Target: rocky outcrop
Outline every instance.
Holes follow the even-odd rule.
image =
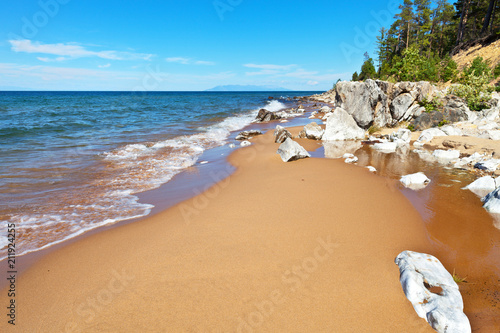
[[[283,127],[279,125],[277,125],[275,131],[274,130],[275,143],[282,143],[288,138],[290,138],[291,140],[292,136],[291,133],[286,129]]]
[[[353,116],[359,126],[363,128],[367,128],[372,125],[382,127],[394,125],[400,121],[409,120],[416,116],[420,115],[424,109],[418,104],[426,100],[430,100],[437,94],[437,89],[428,82],[400,82],[395,84],[383,81],[366,80],[365,82],[339,82],[336,86],[336,105],[344,109]]]
[[[299,133],[299,138],[306,138],[316,140],[321,140],[325,131],[315,122],[310,123],[303,127],[305,128]]]
[[[409,251],[405,251],[396,256],[395,263],[399,266],[400,274],[400,280],[404,293],[413,306],[419,317],[424,318],[438,333],[471,333],[471,327],[468,319],[463,310],[463,301],[458,286],[451,275],[444,267],[438,259],[431,255]]]
[[[296,160],[310,157],[310,154],[300,145],[296,142],[289,138],[287,138],[279,147],[277,152],[280,156],[284,162],[288,162]]]
[[[444,123],[450,123],[468,120],[470,111],[465,102],[461,98],[451,95],[444,97],[442,102],[444,106],[442,110],[422,113],[421,115],[415,118],[412,122],[413,127],[417,130],[423,130],[429,128],[438,126]]]
[[[238,140],[247,140],[253,137],[264,134],[261,131],[257,130],[252,130],[248,131],[243,131],[238,134],[235,139]]]
[[[358,126],[356,122],[351,115],[341,108],[337,108],[327,119],[326,124],[326,128],[322,138],[324,142],[325,141],[335,141],[352,140],[365,139],[365,131]]]

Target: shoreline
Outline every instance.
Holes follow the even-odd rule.
[[[128,274],[135,277],[129,284],[130,290],[116,295],[111,306],[103,307],[98,316],[106,322],[93,318],[91,331],[113,327],[109,320],[115,322],[114,328],[138,328],[147,323],[163,329],[168,321],[170,329],[185,327],[187,319],[192,328],[206,323],[211,327],[225,328],[235,331],[239,325],[250,325],[245,313],[252,314],[254,305],[251,300],[265,302],[274,296],[285,309],[303,309],[301,297],[318,302],[317,297],[336,308],[342,316],[332,320],[331,325],[354,310],[358,314],[373,302],[386,302],[388,295],[398,301],[387,306],[410,315],[413,311],[400,289],[396,267],[391,260],[407,246],[423,252],[428,245],[417,213],[405,198],[392,189],[395,183],[372,175],[365,170],[346,165],[339,161],[324,159],[311,159],[292,164],[283,164],[275,159],[275,145],[268,134],[255,139],[256,145],[238,150],[231,155],[230,161],[238,168],[227,183],[221,182],[204,194],[213,201],[203,209],[204,218],[194,214],[188,224],[179,209],[184,203],[141,222],[110,229],[69,245],[43,258],[19,279],[19,289],[27,291],[36,285],[39,291],[36,298],[20,297],[19,302],[31,318],[23,318],[23,325],[53,325],[52,315],[85,328],[87,316],[81,317],[71,305],[80,298],[86,306],[85,299],[106,286],[113,276],[96,268],[114,269],[120,272],[131,270]],[[360,256],[363,252],[338,234],[345,230],[347,239],[353,240],[363,235],[352,229],[351,223],[365,225],[363,221],[373,218],[373,212],[344,212],[335,219],[340,225],[331,225],[329,214],[319,209],[322,205],[339,200],[354,208],[353,204],[340,191],[331,193],[332,198],[311,198],[310,202],[323,222],[313,226],[307,218],[313,211],[299,209],[305,199],[289,192],[289,212],[276,210],[275,203],[256,198],[261,209],[257,211],[243,199],[235,202],[234,194],[245,188],[249,191],[244,197],[253,197],[257,188],[283,185],[283,179],[294,183],[285,186],[290,190],[298,186],[307,192],[317,187],[325,188],[325,180],[316,171],[336,170],[337,178],[326,183],[347,189],[356,184],[358,188],[365,181],[380,187],[389,197],[384,201],[387,208],[393,198],[407,209],[396,213],[398,219],[390,218],[397,235],[390,235],[373,224],[369,234],[374,233],[382,239],[368,237],[362,244],[366,247],[380,247],[376,254]],[[164,307],[140,311],[147,316],[134,323],[120,315],[131,311],[133,295],[150,295],[155,290],[155,299],[165,297]],[[286,272],[302,262],[309,268],[322,238],[323,242],[332,242],[339,255],[329,254],[333,262],[324,261],[324,271],[319,268],[297,275]],[[375,267],[381,252],[387,252],[388,245],[391,259],[384,264],[382,281],[392,281],[389,285],[379,282],[372,287],[367,282],[373,279],[368,272]],[[408,321],[425,331],[432,331],[426,322],[415,316],[402,316],[390,323],[390,327],[408,327]],[[359,283],[350,283],[352,294],[343,292],[339,286],[360,278],[357,272],[349,269],[355,262],[368,264],[369,269]],[[285,323],[291,329],[298,319],[295,310],[283,316],[276,311],[277,321],[266,321],[272,328]],[[317,319],[310,324],[322,325],[326,310],[331,317],[330,309],[323,307],[317,311],[311,308],[303,314]],[[154,240],[154,247],[170,251],[159,251],[160,257],[151,256],[151,244],[135,245],[138,235]],[[213,301],[223,308],[217,311],[221,316],[198,317],[195,313],[203,309],[203,304],[219,309]],[[410,235],[394,222],[409,216],[414,233]],[[368,287],[380,290],[369,297],[370,301],[360,307],[354,300],[367,297]],[[342,303],[333,299],[334,292],[341,292],[340,298],[351,305],[345,309],[337,308]],[[43,313],[44,306],[56,301],[58,310],[54,313]],[[266,180],[256,182],[264,165],[270,167]],[[59,294],[54,295],[45,287],[58,282]],[[190,308],[195,296],[199,309]],[[280,290],[289,297],[278,297],[275,290]],[[186,202],[196,208],[196,197]],[[290,282],[282,284],[281,278],[284,273]],[[299,295],[290,290],[300,285]],[[350,217],[351,214],[362,214],[362,219]],[[380,319],[369,317],[384,327]],[[238,208],[225,206],[232,201]],[[328,255],[327,251],[321,253],[319,259]],[[289,169],[285,176],[282,172],[283,167]],[[168,315],[172,321],[159,318]],[[269,224],[266,220],[271,217],[274,224]],[[378,204],[370,203],[376,211]],[[224,186],[224,191],[213,190]],[[263,197],[274,197],[271,192]],[[321,287],[322,293],[313,292]],[[257,147],[267,147],[260,152]],[[169,309],[170,304],[178,310]],[[169,287],[163,291],[160,286]],[[33,311],[43,311],[36,315]],[[77,257],[81,262],[75,263]]]
[[[206,191],[199,194],[199,195],[177,204],[169,209],[165,210],[158,207],[158,213],[153,214],[143,218],[133,221],[122,221],[125,223],[121,223],[107,227],[105,229],[99,228],[93,231],[83,235],[69,242],[66,242],[59,247],[58,245],[52,249],[48,249],[47,254],[42,254],[37,258],[38,262],[35,262],[35,267],[40,267],[38,266],[43,265],[39,262],[45,262],[51,257],[60,257],[62,252],[72,251],[67,248],[80,247],[82,243],[92,242],[91,238],[98,238],[105,239],[104,234],[117,234],[124,228],[132,228],[140,230],[140,226],[134,227],[130,227],[133,225],[139,225],[145,223],[154,223],[150,221],[155,220],[156,227],[158,227],[158,219],[162,219],[166,215],[171,214],[167,212],[174,210],[172,209],[182,206],[186,202],[192,202],[195,209],[195,202],[196,198],[203,197],[207,192],[219,187],[220,191],[217,191],[216,200],[218,195],[220,195],[222,189],[224,189],[222,184],[226,184],[226,180],[222,180],[216,183]],[[245,163],[247,162],[241,163],[241,156],[243,151],[250,151],[254,150],[258,147],[263,146],[271,146],[270,142],[274,141],[270,137],[272,133],[267,133],[263,136],[261,136],[254,139],[258,144],[256,147],[255,145],[245,148],[236,150],[230,155],[228,163],[233,163],[236,168],[235,173],[231,175],[229,179],[231,179],[241,172],[240,168],[248,171],[252,168]],[[440,258],[445,265],[449,260],[445,254],[444,256],[445,250],[438,250],[436,246],[428,243],[431,236],[428,233],[426,237],[427,241],[426,242],[429,247],[428,249],[433,249],[439,253],[438,258]],[[252,156],[253,160],[257,156],[263,155],[268,161],[278,156],[270,153],[272,152],[266,152],[265,154],[257,149],[254,153],[248,154],[247,158],[248,157]],[[320,148],[315,141],[307,140],[303,139],[299,139],[301,144],[308,150]],[[383,176],[379,178],[383,178],[386,186],[397,188],[395,181],[387,179],[387,178]],[[191,209],[187,209],[185,215],[181,214],[181,218],[185,220],[186,216],[188,216],[196,218],[197,213],[196,215]],[[272,122],[265,124],[261,124],[262,127],[274,128],[278,122]],[[477,304],[477,297],[474,301],[473,306],[478,307],[484,306],[484,302],[480,304]],[[466,314],[467,312],[467,307],[470,306],[464,294],[463,294],[466,305]],[[196,204],[200,207],[203,207],[203,201],[199,200]],[[467,290],[466,292],[473,293],[479,290],[472,288],[471,290]],[[321,156],[321,152],[319,151],[315,153],[314,152],[313,156]],[[294,128],[293,130],[296,135],[301,128]],[[315,207],[315,209],[319,211],[324,210],[324,207]],[[404,248],[403,250],[407,249],[412,250],[419,251],[419,249],[411,248]],[[240,162],[238,162],[238,158],[233,157],[240,155]],[[387,185],[387,181],[392,182],[392,185]],[[405,300],[404,295],[400,289],[401,294]],[[310,121],[306,118],[301,121]],[[205,195],[211,200],[210,195]],[[415,204],[415,201],[409,200],[414,204]],[[453,268],[446,266],[449,270]],[[265,137],[268,139],[262,142]],[[335,161],[338,163],[343,163],[340,161]],[[432,252],[432,251],[427,250],[427,253]],[[316,161],[319,159],[310,159]],[[305,163],[302,161],[299,161],[299,163]],[[353,168],[353,166],[345,166],[348,167]],[[415,210],[416,206],[411,208]],[[424,320],[423,322],[426,326],[427,325]],[[21,279],[24,279],[22,275],[21,274]],[[470,318],[472,323],[473,318]],[[477,328],[477,321],[475,324]],[[493,325],[497,325],[498,324],[493,323]],[[304,162],[309,164],[310,162]],[[268,212],[271,209],[267,209]],[[396,265],[395,267],[396,271],[397,269]],[[277,145],[275,143],[276,147],[277,150]],[[248,129],[246,127],[244,130]],[[411,192],[409,192],[411,197]],[[275,165],[273,166],[280,167]],[[325,160],[324,158],[321,160]],[[420,251],[426,252],[422,250]],[[408,301],[408,305],[410,304]],[[413,313],[413,315],[417,315]],[[418,317],[415,319],[419,319]],[[198,160],[201,161],[202,159]],[[397,272],[396,275],[397,278]]]

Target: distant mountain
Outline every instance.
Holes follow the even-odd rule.
[[[213,88],[205,90],[206,91],[260,91],[294,91],[292,90],[280,87],[273,86],[269,86],[247,85],[220,85],[222,86],[217,86]]]

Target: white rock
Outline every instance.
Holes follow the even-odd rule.
[[[244,142],[243,140],[240,144],[240,146],[244,147],[252,145],[250,144],[252,143],[246,140]]]
[[[372,166],[368,166],[366,167],[370,172],[375,173],[377,172],[376,168]]]
[[[349,163],[354,163],[358,162],[358,157],[354,156],[346,159],[345,158],[345,163],[351,164]]]
[[[463,188],[469,190],[475,194],[481,197],[485,196],[489,193],[495,190],[497,186],[494,178],[490,176],[485,176],[476,180],[472,183],[465,187]]]
[[[407,129],[400,129],[397,131],[393,132],[390,136],[391,141],[393,141],[402,140],[403,142],[410,143],[411,139],[411,131]]]
[[[435,159],[429,151],[422,149],[414,149],[413,152],[418,154],[420,159],[421,159],[428,162],[435,162]]]
[[[372,147],[372,148],[384,153],[390,153],[395,152],[398,147],[398,143],[396,142],[382,142],[380,143],[376,143],[370,146]]]
[[[403,176],[400,178],[400,182],[406,187],[414,190],[418,190],[423,188],[429,184],[430,180],[424,173],[420,172],[419,173],[411,174]]]
[[[332,111],[332,110],[331,108],[327,106],[322,106],[324,107],[321,107],[320,111],[326,113],[328,113]]]
[[[350,153],[346,153],[341,157],[345,159],[349,158],[353,158],[355,155]]]
[[[447,136],[445,132],[441,131],[440,129],[434,128],[423,130],[417,141],[423,143],[431,141],[434,137],[445,136]]]
[[[500,164],[500,159],[487,159],[489,160],[484,160],[476,163],[474,166],[476,168],[487,171],[492,172],[496,171],[496,170]]]
[[[399,266],[400,274],[400,280],[404,293],[413,306],[419,317],[424,318],[438,333],[471,333],[471,328],[470,323],[467,317],[463,312],[463,301],[458,286],[451,275],[445,268],[438,259],[431,255],[409,251],[405,251],[396,256],[395,263]],[[434,286],[439,293],[435,293],[428,289]]]
[[[310,139],[317,140],[321,140],[325,131],[315,122],[310,122],[312,123],[307,124],[304,128],[299,135],[300,138],[304,137]]]
[[[284,162],[294,161],[295,160],[310,157],[310,154],[300,145],[296,142],[289,138],[287,138],[279,147],[277,152],[281,157]]]
[[[326,124],[326,129],[322,139],[325,141],[351,140],[364,139],[365,137],[365,131],[359,127],[353,117],[341,108],[337,108],[327,119]]]
[[[452,136],[462,136],[463,133],[462,132],[460,129],[450,125],[446,125],[444,126],[443,126],[439,129],[442,131],[447,135]]]
[[[276,143],[282,143],[288,138],[292,138],[292,136],[290,132],[285,128],[279,125],[277,125],[274,132],[275,142]]]
[[[488,139],[493,140],[500,140],[500,130],[489,130],[487,131]]]
[[[481,199],[484,204],[483,205],[484,208],[491,213],[496,214],[500,214],[500,187],[497,187],[497,188],[488,194],[483,198]]]
[[[440,150],[438,149],[434,151],[432,155],[441,163],[448,163],[454,160],[456,160],[460,158],[460,151],[456,150]]]
[[[236,147],[235,144],[231,144],[233,143],[229,144],[229,148],[233,149],[234,148]]]
[[[498,128],[498,124],[494,122],[491,122],[480,126],[478,126],[478,130],[494,130]]]

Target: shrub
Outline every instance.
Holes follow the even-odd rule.
[[[415,130],[415,128],[413,124],[409,124],[407,127],[407,129],[411,131],[412,132],[416,131]]]
[[[499,62],[493,70],[493,76],[494,78],[498,78],[500,75],[500,64]]]
[[[374,125],[370,126],[368,129],[368,133],[371,135],[375,133],[380,131],[380,128],[378,126]]]
[[[472,75],[468,77],[465,83],[454,86],[450,89],[450,93],[462,98],[466,100],[468,107],[472,110],[479,111],[483,109],[488,108],[487,102],[490,100],[489,87],[488,85],[490,78],[485,72],[480,76],[476,76]]]
[[[442,106],[442,103],[436,98],[435,98],[430,101],[429,101],[426,99],[425,99],[420,102],[418,104],[426,109],[426,112],[430,112],[439,110]]]
[[[354,72],[352,76],[352,81],[358,81],[358,79],[359,77],[357,72]]]
[[[465,77],[470,76],[475,76],[477,77],[485,75],[490,76],[491,74],[491,70],[490,70],[488,61],[484,61],[482,57],[476,57],[473,61],[470,67],[465,66],[464,71]]]
[[[449,81],[456,82],[458,73],[458,68],[457,63],[448,56],[442,61],[441,66],[441,68],[440,79],[445,82]]]
[[[445,119],[442,120],[442,121],[438,123],[438,127],[441,127],[449,123],[449,121]]]

